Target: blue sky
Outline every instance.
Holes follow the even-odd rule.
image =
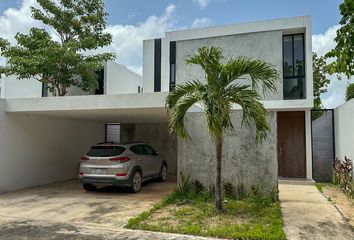
[[[176,0],[172,1],[164,0],[105,0],[106,9],[109,14],[108,20],[109,24],[120,24],[124,25],[131,24],[137,24],[152,15],[160,15],[168,5],[172,4],[176,6],[176,13],[178,16],[178,21],[179,25],[184,26],[189,24],[198,18],[208,18],[210,21],[210,25],[218,25],[229,24],[248,21],[277,18],[306,15],[311,15],[313,18],[313,33],[316,34],[325,32],[330,27],[338,23],[340,17],[338,7],[342,1],[338,0],[298,0],[294,1],[282,0],[203,0],[198,1],[188,0]],[[0,13],[11,7],[19,7],[22,1],[18,0],[0,0]],[[206,6],[199,4],[198,3],[206,2]]]
[[[142,43],[144,39],[163,37],[164,33],[169,30],[213,26],[268,19],[308,15],[312,15],[312,29],[313,33],[312,40],[313,50],[321,56],[334,47],[334,39],[340,18],[339,9],[340,0],[299,0],[293,1],[277,0],[162,0],[105,0],[106,9],[109,14],[107,30],[114,36],[112,45],[102,50],[108,50],[116,53],[118,62],[138,73],[142,74]],[[37,22],[33,21],[30,16],[29,7],[36,4],[36,0],[0,0],[0,37],[6,38],[13,42],[13,36],[18,32],[27,33],[30,27],[41,25]],[[344,90],[347,84],[347,80],[337,81],[334,76],[329,76],[332,80],[328,93],[322,95],[324,105],[329,108],[337,106],[344,102]]]

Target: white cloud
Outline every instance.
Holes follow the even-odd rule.
[[[200,7],[201,8],[206,8],[210,1],[208,0],[193,0],[193,2],[197,3]]]
[[[195,19],[192,24],[192,28],[199,28],[208,26],[213,22],[210,19],[206,18],[197,18],[199,19]]]
[[[334,108],[344,103],[345,101],[345,93],[346,87],[348,83],[348,79],[344,76],[342,76],[342,80],[338,80],[336,75],[326,75],[331,81],[328,87],[328,92],[321,95],[323,105],[327,108]],[[336,32],[340,25],[336,25],[331,27],[323,34],[316,34],[312,36],[312,43],[313,51],[317,53],[321,57],[336,46],[334,39],[336,35]]]
[[[174,29],[176,24],[175,6],[170,4],[160,16],[150,16],[144,21],[135,25],[109,25],[106,30],[113,35],[113,41],[111,45],[102,49],[97,50],[97,52],[110,51],[116,53],[118,62],[126,66],[132,70],[140,74],[142,73],[142,66],[143,40],[152,38],[163,37],[164,33],[169,30]],[[11,8],[4,11],[0,17],[0,37],[10,40],[10,42],[15,43],[13,36],[18,32],[24,33],[28,33],[29,29],[34,26],[41,26],[40,23],[31,18],[30,6],[35,6],[37,5],[35,0],[23,0],[19,8]],[[4,58],[0,59],[0,64],[4,62]]]
[[[0,33],[1,37],[7,39],[13,43],[14,41],[14,37],[18,32],[23,33],[27,33],[30,28],[34,26],[39,26],[40,22],[36,21],[31,18],[30,6],[37,6],[36,0],[23,0],[21,4],[19,9],[14,8],[10,8],[4,11],[0,17]]]

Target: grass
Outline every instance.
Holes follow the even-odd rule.
[[[182,193],[177,191],[172,193],[151,209],[142,213],[134,218],[130,219],[126,227],[132,229],[138,229],[154,231],[177,233],[204,236],[237,239],[285,239],[285,235],[282,229],[282,221],[279,201],[274,203],[269,199],[258,197],[253,197],[242,200],[237,200],[231,199],[224,203],[224,211],[221,215],[214,212],[214,201],[209,198],[207,194],[198,195],[194,193]]]

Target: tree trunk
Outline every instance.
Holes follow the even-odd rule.
[[[216,141],[216,158],[217,162],[216,167],[216,176],[215,195],[215,209],[217,213],[221,213],[223,210],[222,203],[221,184],[221,169],[222,151],[222,140],[221,138]]]

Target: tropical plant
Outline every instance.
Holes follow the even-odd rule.
[[[351,160],[345,156],[343,161],[337,158],[336,159],[333,164],[333,183],[339,186],[340,189],[349,196],[349,197],[354,198],[354,188],[353,169],[353,165]]]
[[[314,105],[314,109],[322,109],[323,107],[321,99],[321,94],[327,92],[327,88],[330,81],[326,76],[327,71],[327,67],[325,59],[323,56],[318,56],[314,51],[312,55],[313,63],[313,87]]]
[[[326,55],[327,58],[336,57],[335,61],[329,64],[329,69],[331,73],[344,74],[350,79],[354,74],[354,0],[344,0],[339,7],[340,13],[342,17],[339,23],[341,27],[337,30],[335,40],[336,44],[335,48],[328,52]],[[337,76],[340,78],[340,75]]]
[[[221,168],[223,137],[225,131],[234,129],[231,120],[230,114],[233,104],[237,104],[242,107],[243,115],[242,123],[255,127],[256,137],[256,141],[261,141],[266,138],[270,128],[267,118],[267,111],[259,100],[261,99],[259,91],[261,89],[264,94],[276,91],[276,83],[279,77],[278,71],[270,64],[260,60],[243,57],[232,58],[225,61],[221,49],[216,47],[203,47],[198,49],[198,53],[187,58],[186,63],[199,65],[205,73],[205,82],[197,79],[180,84],[169,94],[166,100],[166,104],[169,114],[169,126],[171,133],[183,138],[191,139],[185,127],[184,118],[188,109],[194,104],[199,104],[203,107],[206,120],[207,130],[216,148],[216,163],[215,200],[215,208],[217,212],[222,212],[221,179]],[[249,83],[243,83],[238,80],[247,76],[251,79]]]
[[[98,85],[96,72],[102,67],[102,62],[114,59],[114,54],[110,53],[93,54],[89,54],[87,50],[94,50],[109,45],[112,40],[111,34],[105,32],[107,14],[104,9],[104,5],[103,0],[37,0],[40,8],[31,7],[32,17],[42,23],[44,29],[32,27],[28,35],[17,33],[15,37],[17,45],[11,45],[9,41],[0,38],[0,55],[6,58],[7,62],[5,66],[0,67],[0,74],[11,75],[15,75],[20,79],[34,78],[43,83],[47,84],[50,91],[55,95],[64,96],[67,92],[69,87],[74,86],[81,88],[84,91],[90,91],[96,89]]]

